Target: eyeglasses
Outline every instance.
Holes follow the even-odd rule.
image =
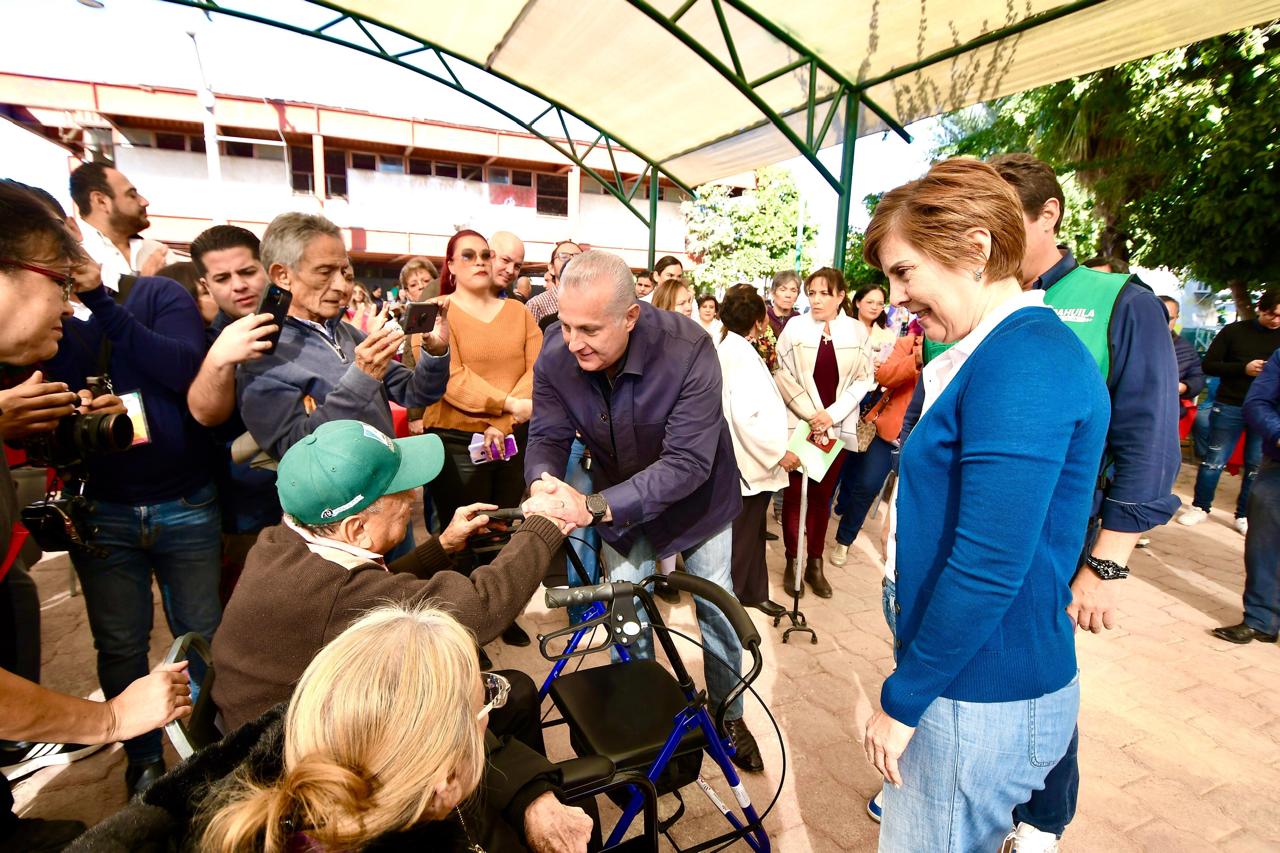
[[[581,252],[568,253],[566,252],[562,252],[554,255],[553,260],[567,261],[581,253]]]
[[[74,276],[70,271],[59,271],[38,265],[26,263],[11,259],[0,258],[0,265],[18,267],[44,276],[55,282],[61,290],[61,295],[64,302],[68,301],[75,289],[76,283]]]
[[[483,250],[477,253],[475,250],[469,249],[460,251],[459,258],[465,262],[474,262],[478,258],[483,262],[487,263],[493,260],[494,254],[491,250]]]
[[[481,719],[491,712],[505,705],[511,689],[511,684],[506,678],[498,674],[490,672],[481,673],[485,694],[486,703],[476,715],[477,720]]]

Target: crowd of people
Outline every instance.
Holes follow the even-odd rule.
[[[529,672],[491,671],[484,643],[530,644],[518,620],[540,584],[566,574],[571,585],[690,572],[774,618],[787,612],[774,597],[838,595],[823,562],[843,567],[874,506],[882,500],[883,608],[896,659],[862,743],[885,786],[867,805],[885,850],[1053,850],[1076,812],[1079,687],[1074,631],[1110,629],[1134,547],[1178,511],[1179,419],[1193,419],[1206,376],[1217,379],[1192,506],[1178,521],[1202,522],[1236,443],[1244,435],[1245,478],[1236,514],[1247,540],[1244,622],[1214,632],[1228,641],[1276,640],[1280,615],[1280,290],[1262,294],[1256,317],[1226,326],[1201,360],[1174,331],[1177,311],[1130,274],[1078,263],[1057,241],[1065,199],[1051,168],[1028,155],[948,160],[882,198],[868,229],[863,256],[889,284],[851,288],[836,268],[779,272],[765,291],[746,283],[699,295],[675,256],[637,274],[618,256],[567,240],[554,245],[541,285],[524,276],[525,244],[512,232],[453,234],[440,264],[413,257],[390,289],[358,283],[341,230],[321,215],[283,212],[258,234],[217,224],[191,241],[189,270],[167,269],[142,247],[148,200],[109,162],[82,163],[71,175],[72,216],[42,189],[0,182],[1,433],[10,450],[65,487],[73,566],[83,589],[105,702],[86,701],[39,688],[39,607],[27,569],[40,555],[26,536],[8,463],[1,495],[0,732],[12,776],[122,740],[130,805],[75,842],[138,850],[162,838],[221,851],[398,849],[583,851],[600,843],[594,808],[564,803],[542,736],[538,693]],[[171,633],[204,636],[218,674],[210,693],[228,737],[177,769],[165,768],[160,727],[191,712],[191,691],[184,665],[148,666],[155,579]],[[741,770],[766,769],[737,693],[743,649],[725,612],[695,596],[707,691]],[[19,820],[5,808],[0,833],[24,849],[60,849],[85,829],[71,821]],[[131,418],[133,445],[110,453],[67,424],[113,413]],[[524,515],[500,550],[468,546],[501,526],[485,513],[517,506]],[[772,577],[766,559],[771,505],[781,531],[785,568]],[[806,471],[794,441],[836,449],[824,472]],[[412,305],[432,305],[434,323],[406,329]],[[413,510],[420,495],[429,537],[415,542]],[[653,640],[644,629],[630,653],[652,657]]]

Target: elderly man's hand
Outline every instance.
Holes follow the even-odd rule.
[[[526,840],[533,853],[585,853],[591,837],[592,821],[582,808],[566,806],[560,803],[553,793],[547,792],[538,797],[527,807],[524,818]]]
[[[533,515],[540,515],[548,518],[556,524],[565,536],[578,527],[566,518],[567,508],[564,500],[551,494],[540,494],[532,496],[522,504],[521,508],[526,517]]]
[[[868,759],[888,782],[901,788],[902,779],[898,766],[898,761],[914,734],[915,729],[895,720],[882,710],[876,712],[868,722],[865,730],[864,741],[864,750]]]
[[[355,363],[358,368],[376,380],[382,381],[392,359],[398,351],[404,338],[403,332],[390,327],[382,327],[368,335],[355,349]]]
[[[558,518],[577,527],[587,527],[593,523],[593,516],[586,507],[586,498],[573,487],[549,474],[544,472],[539,480],[533,482],[530,486],[530,496],[548,495],[563,504],[555,512]]]
[[[444,552],[452,554],[460,552],[465,546],[470,536],[488,530],[489,517],[484,514],[485,511],[499,509],[496,505],[485,503],[475,503],[458,508],[449,524],[438,536],[438,540]]]
[[[443,296],[426,301],[439,306],[436,321],[431,332],[423,336],[422,341],[423,347],[429,355],[439,357],[447,353],[449,349],[449,328],[448,323],[449,297]]]

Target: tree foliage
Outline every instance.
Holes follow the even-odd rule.
[[[1239,307],[1246,308],[1249,288],[1280,278],[1280,257],[1272,247],[1280,204],[1280,138],[1280,25],[1274,23],[1219,37],[1000,100],[947,117],[936,154],[988,156],[1005,151],[1030,151],[1077,181],[1084,198],[1067,197],[1067,207],[1078,219],[1064,223],[1070,242],[1077,244],[1096,228],[1095,252],[1185,271],[1216,289],[1231,288]],[[1072,208],[1091,203],[1096,225],[1090,226]]]
[[[770,278],[777,270],[796,268],[796,242],[800,200],[799,192],[789,172],[779,168],[764,168],[755,172],[756,186],[735,196],[727,186],[705,185],[697,189],[697,197],[681,204],[687,228],[686,248],[697,263],[693,275],[701,289],[720,289],[742,281],[752,282]],[[800,269],[808,269],[817,234],[816,226],[806,223],[802,229]]]
[[[846,235],[846,252],[843,273],[848,287],[853,290],[869,284],[875,284],[887,287],[887,278],[879,269],[867,263],[863,258],[863,250],[865,239],[865,233],[849,226]],[[877,193],[864,196],[863,203],[868,214],[873,214],[883,194]]]

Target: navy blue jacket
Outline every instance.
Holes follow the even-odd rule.
[[[1263,451],[1270,459],[1280,462],[1280,349],[1271,355],[1259,376],[1254,379],[1243,405],[1243,414],[1248,425],[1262,436]]]
[[[1173,334],[1173,341],[1178,370],[1178,381],[1186,385],[1186,390],[1181,394],[1181,398],[1185,400],[1194,401],[1204,389],[1206,381],[1202,368],[1200,357],[1192,343],[1179,335]]]
[[[722,380],[719,360],[711,337],[688,317],[640,303],[640,312],[610,394],[598,374],[583,371],[567,348],[558,322],[549,325],[534,371],[534,411],[525,458],[526,482],[537,480],[544,471],[562,479],[576,431],[593,456],[592,481],[609,505],[613,522],[599,525],[600,535],[620,553],[626,554],[642,532],[661,557],[680,552],[703,542],[739,515],[741,504],[738,469],[727,422],[722,413]]]
[[[140,390],[152,443],[96,457],[88,464],[88,497],[121,504],[142,505],[171,501],[190,494],[209,483],[211,476],[206,437],[187,409],[186,394],[199,369],[205,350],[205,327],[194,300],[178,282],[162,277],[143,277],[136,280],[123,305],[117,304],[114,294],[103,286],[78,296],[93,315],[87,322],[71,317],[63,319],[64,338],[55,357],[45,364],[49,380],[65,382],[73,390],[86,388],[86,377],[98,374],[104,333],[111,343],[109,372],[116,395]]]

